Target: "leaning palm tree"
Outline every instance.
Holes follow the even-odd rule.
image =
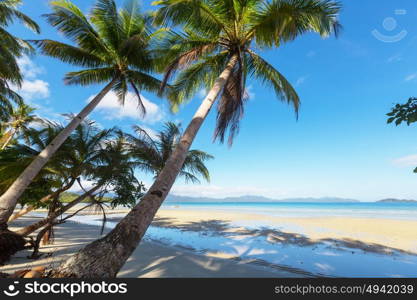
[[[0,152],[0,193],[6,191],[19,175],[43,149],[47,145],[51,142],[62,129],[62,125],[46,122],[41,124],[41,128],[29,128],[22,136],[18,143],[14,144]],[[23,205],[28,204],[37,204],[37,197],[41,198],[46,194],[52,193],[53,190],[60,187],[62,183],[60,176],[57,176],[64,167],[61,162],[66,153],[69,149],[63,145],[51,161],[50,160],[45,168],[37,175],[28,188],[19,198],[19,203]],[[34,193],[34,189],[40,191]],[[50,184],[45,184],[46,181]]]
[[[84,192],[81,195],[65,205],[56,209],[50,213],[47,217],[21,229],[15,232],[25,237],[49,223],[50,223],[76,205],[87,199],[88,197],[93,198],[98,194],[103,195],[107,193],[114,193],[111,203],[112,206],[122,205],[129,206],[133,206],[142,195],[144,187],[142,183],[136,178],[135,171],[135,162],[130,159],[130,156],[125,146],[124,138],[120,136],[114,140],[103,141],[102,149],[98,151],[96,156],[97,160],[95,166],[85,178],[92,182],[93,187],[86,191],[80,183],[80,186]]]
[[[144,186],[135,176],[135,162],[130,159],[130,155],[125,146],[124,138],[120,135],[114,139],[102,141],[101,150],[98,151],[96,157],[97,158],[95,167],[86,178],[93,183],[93,187],[86,191],[80,182],[79,184],[84,193],[65,205],[57,208],[49,213],[48,216],[15,232],[6,231],[0,239],[0,263],[5,261],[16,252],[24,249],[26,241],[25,237],[35,231],[44,227],[37,235],[35,243],[35,257],[38,250],[41,237],[52,227],[73,216],[87,207],[85,206],[77,210],[64,218],[60,220],[55,220],[83,201],[93,202],[86,206],[89,206],[97,204],[105,216],[102,205],[97,200],[102,198],[107,193],[112,193],[114,196],[110,203],[113,207],[120,205],[132,207],[143,194]]]
[[[39,205],[51,203],[54,199],[58,199],[62,193],[72,188],[81,177],[89,176],[90,173],[95,171],[97,161],[102,151],[102,146],[105,141],[113,137],[114,129],[107,129],[101,130],[94,121],[88,120],[84,120],[82,124],[75,129],[53,160],[50,161],[48,168],[53,168],[54,177],[60,182],[58,188],[44,196],[33,204],[26,207],[11,216],[8,221],[9,223],[37,208]],[[52,123],[47,123],[47,126],[53,128],[53,132],[61,132],[63,125]],[[33,158],[40,153],[33,149],[26,160]],[[32,139],[28,138],[31,145],[37,142]]]
[[[60,60],[83,68],[82,70],[68,73],[65,77],[65,83],[75,85],[105,84],[105,86],[90,102],[40,154],[33,161],[0,198],[0,228],[7,228],[6,223],[13,210],[20,195],[64,142],[75,128],[84,120],[110,91],[114,91],[123,105],[129,89],[137,96],[139,106],[144,114],[145,108],[141,100],[140,90],[156,91],[161,82],[150,75],[154,66],[152,52],[149,47],[152,40],[152,29],[149,16],[141,14],[136,1],[131,1],[122,9],[118,10],[114,0],[98,0],[88,17],[76,6],[68,0],[51,1],[53,12],[45,16],[48,23],[55,27],[65,36],[74,42],[75,46],[51,40],[41,40],[32,42],[39,47],[42,53]]]
[[[154,174],[156,178],[160,174],[169,158],[177,146],[181,135],[181,129],[179,125],[171,122],[167,122],[162,130],[157,133],[155,137],[151,136],[146,130],[134,125],[135,135],[125,134],[127,142],[127,148],[133,160],[137,162],[137,167],[143,170]],[[180,171],[179,176],[184,178],[186,182],[200,183],[199,176],[210,182],[209,172],[204,162],[214,158],[207,153],[200,150],[189,150],[184,163]]]
[[[88,245],[61,265],[56,271],[57,276],[92,277],[114,277],[141,240],[159,208],[170,191],[186,159],[188,151],[198,131],[216,100],[220,98],[215,136],[223,140],[225,133],[230,128],[231,138],[238,130],[238,122],[242,115],[245,98],[245,83],[249,76],[271,87],[277,93],[278,97],[291,103],[297,110],[299,103],[299,99],[295,91],[284,77],[254,50],[258,48],[265,49],[279,46],[307,32],[316,32],[323,36],[328,36],[340,28],[336,17],[341,7],[337,2],[325,0],[162,0],[155,3],[161,6],[156,15],[156,21],[163,23],[169,22],[175,26],[183,25],[184,33],[172,36],[166,43],[171,46],[167,49],[167,78],[178,69],[183,69],[174,85],[179,93],[175,96],[178,101],[191,97],[201,85],[210,90],[182,136],[176,148],[155,181],[141,201],[108,235]]]
[[[17,8],[22,2],[22,0],[0,0],[0,119],[7,119],[7,112],[11,111],[11,101],[12,101],[18,104],[22,103],[22,98],[12,90],[11,85],[20,86],[23,79],[16,59],[20,57],[25,53],[31,52],[33,50],[28,42],[13,35],[5,29],[7,27],[17,20],[22,22],[36,33],[40,32],[39,26],[29,17],[21,12]]]
[[[5,127],[9,129],[0,140],[4,144],[2,144],[0,149],[3,150],[8,146],[15,136],[23,132],[28,130],[28,125],[34,122],[41,120],[35,115],[33,113],[35,109],[26,104],[22,104],[13,108],[8,121],[2,124],[4,128]]]

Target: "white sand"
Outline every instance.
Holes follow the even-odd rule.
[[[274,271],[253,265],[249,262],[218,258],[195,254],[191,252],[161,245],[149,242],[142,242],[126,263],[124,267],[120,272],[118,277],[127,277],[132,278],[149,277],[153,278],[158,277],[303,277],[302,275],[283,270],[278,270]],[[22,251],[16,254],[8,264],[0,268],[0,272],[12,273],[18,270],[25,269],[29,269],[36,266],[46,266],[50,267],[55,266],[89,242],[99,237],[99,229],[96,227],[68,222],[57,227],[56,232],[56,236],[54,245],[43,246],[40,251],[46,253],[51,253],[51,257],[45,257],[35,261],[27,259],[27,256],[31,254],[31,251]],[[11,228],[12,230],[31,223],[37,219],[27,217],[23,217],[15,222]]]

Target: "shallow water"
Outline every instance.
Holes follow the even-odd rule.
[[[417,277],[417,255],[395,252],[391,254],[381,254],[369,252],[356,248],[349,248],[329,242],[302,245],[287,243],[272,242],[265,236],[240,235],[233,233],[223,234],[213,231],[200,232],[151,226],[145,235],[145,239],[159,242],[169,246],[180,247],[203,253],[212,252],[225,254],[236,257],[268,263],[271,267],[275,265],[299,269],[318,275],[342,277]],[[101,225],[101,221],[97,220],[97,216],[76,216],[72,220],[80,223],[92,225]],[[278,229],[268,227],[268,224],[246,224],[238,222],[231,225],[244,225],[249,229]],[[117,224],[109,221],[106,226],[111,229]]]

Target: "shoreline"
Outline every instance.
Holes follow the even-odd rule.
[[[316,241],[328,239],[348,240],[356,240],[371,245],[378,245],[393,249],[410,253],[417,254],[417,221],[403,220],[395,220],[378,218],[342,217],[320,217],[300,218],[288,217],[284,218],[276,216],[255,213],[248,213],[228,211],[203,211],[197,209],[193,210],[177,208],[179,209],[161,209],[155,217],[168,223],[172,226],[185,226],[203,221],[207,222],[214,221],[219,221],[230,225],[234,227],[248,228],[252,229],[261,227],[278,229],[280,231],[286,233],[296,233],[308,237],[311,241]],[[212,230],[216,230],[223,229],[213,227]]]
[[[180,207],[161,207],[156,216],[154,222],[163,220],[171,226],[179,226],[190,230],[190,224],[204,221],[206,226],[211,222],[225,223],[222,229],[215,226],[199,228],[203,230],[219,231],[225,230],[227,226],[246,228],[272,227],[284,232],[301,234],[316,242],[321,240],[332,239],[351,241],[359,241],[371,245],[380,246],[403,252],[417,254],[417,221],[413,220],[382,218],[377,217],[371,218],[358,216],[340,217],[325,216],[301,217],[281,217],[259,212],[251,212],[215,209],[205,210],[197,208],[186,208]],[[126,214],[131,210],[123,208],[124,209],[106,209],[107,220],[117,222]],[[91,211],[80,212],[77,217],[90,217],[99,219],[101,215]],[[44,214],[46,210],[36,210],[35,214]],[[80,208],[76,207],[68,211],[68,214]]]
[[[143,241],[122,270],[120,276],[131,276],[180,277],[184,276],[231,277],[241,276],[256,277],[315,277],[394,277],[398,276],[417,277],[417,221],[344,217],[335,217],[285,218],[253,212],[239,212],[227,210],[207,210],[176,208],[160,208]],[[66,235],[72,244],[77,243],[77,234],[72,234],[73,231],[91,229],[83,233],[82,245],[99,237],[100,215],[85,214],[75,217],[69,222],[59,227],[56,233]],[[125,215],[126,211],[114,210],[107,218],[107,231],[114,226]],[[190,259],[206,267],[196,271],[194,265],[190,267],[191,273],[183,272],[181,265],[188,266]],[[154,267],[154,272],[149,274],[142,271],[148,267],[142,264],[142,258]],[[154,264],[167,266],[178,271],[163,271]],[[250,268],[237,272],[244,275],[232,275],[236,267]],[[253,267],[260,268],[264,273],[253,273]],[[65,232],[66,225],[74,229],[70,233]],[[231,270],[225,272],[224,265]],[[221,267],[213,268],[212,263]]]
[[[178,247],[169,246],[156,241],[144,239],[128,260],[117,276],[119,278],[210,278],[214,277],[221,278],[289,278],[315,277],[314,275],[300,270],[271,265],[260,261],[248,261],[237,259],[226,259],[195,252],[189,249]],[[32,260],[26,257],[31,254],[31,250],[20,251],[5,265],[0,267],[0,272],[13,273],[18,270],[31,269],[38,266],[54,267],[87,244],[100,237],[100,228],[94,225],[88,225],[70,221],[56,227],[55,244],[41,246],[40,251],[44,254],[40,259]],[[37,220],[37,217],[23,217],[14,223],[9,229],[13,230],[25,226]]]

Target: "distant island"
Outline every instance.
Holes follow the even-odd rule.
[[[417,203],[417,200],[398,199],[392,198],[387,198],[389,199],[385,199],[377,201],[379,203]]]
[[[222,203],[249,203],[253,202],[274,203],[366,203],[355,199],[335,197],[324,197],[316,198],[312,197],[298,198],[292,198],[276,199],[260,196],[249,195],[237,197],[226,197],[222,198],[206,197],[198,197],[182,196],[169,194],[165,202],[186,202],[197,203],[201,202]],[[375,203],[410,203],[417,204],[417,200],[400,199],[392,198],[388,198],[372,202]],[[60,198],[60,201],[66,203],[70,202],[80,195],[80,193],[68,192],[63,192]],[[106,194],[106,197],[103,198],[104,202],[111,202],[114,195],[110,194]],[[90,202],[88,198],[82,202]]]
[[[299,198],[275,199],[259,196],[251,196],[229,197],[221,198],[199,197],[195,197],[172,195],[172,194],[167,197],[167,202],[220,202],[224,203],[243,202],[281,202],[304,203],[353,203],[360,202],[359,200],[342,198],[332,197],[314,198],[310,197],[306,198]]]

